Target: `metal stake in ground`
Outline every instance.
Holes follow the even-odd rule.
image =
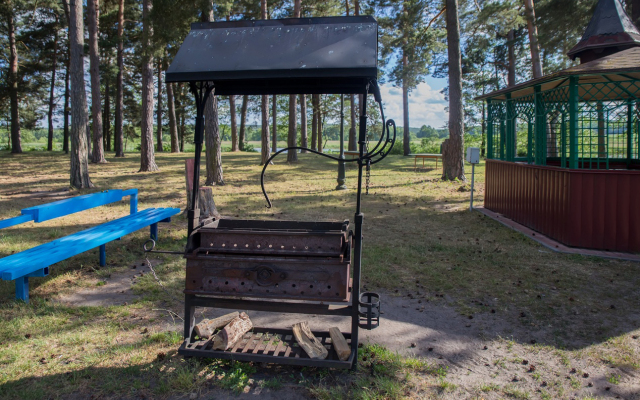
[[[340,112],[340,150],[339,159],[344,160],[344,95],[341,95]],[[346,184],[345,167],[345,162],[343,161],[339,161],[338,166],[338,176],[337,180],[338,184],[335,190],[346,190],[347,188]]]
[[[474,210],[473,209],[473,202],[474,184],[475,166],[479,161],[479,148],[472,147],[468,148],[467,147],[466,161],[472,164],[471,192],[470,199],[470,211]]]

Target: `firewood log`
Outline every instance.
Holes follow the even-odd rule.
[[[348,344],[346,340],[340,331],[337,327],[331,327],[329,331],[333,346],[340,360],[344,361],[348,359],[351,353],[351,349]]]
[[[235,318],[239,316],[239,314],[237,311],[230,313],[214,319],[206,319],[202,321],[194,327],[195,333],[201,338],[208,338],[214,334],[215,330],[221,328],[225,326]]]
[[[249,317],[246,313],[242,312],[221,330],[213,339],[212,349],[217,350],[227,350],[232,347],[237,341],[241,339],[244,334],[253,328],[253,325]]]
[[[310,330],[307,321],[293,324],[293,333],[298,343],[311,359],[325,359],[328,355],[328,351],[314,335]]]

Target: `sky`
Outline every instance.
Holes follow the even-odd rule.
[[[435,128],[442,128],[446,123],[448,119],[448,112],[444,109],[448,106],[444,96],[441,92],[447,83],[446,79],[429,77],[422,83],[409,93],[409,126],[418,128],[424,125],[429,125]],[[381,92],[386,118],[394,119],[398,126],[403,126],[402,97],[402,89],[387,83],[381,86]]]

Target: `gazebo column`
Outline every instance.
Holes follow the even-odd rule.
[[[569,132],[568,130],[569,138],[569,168],[575,169],[578,168],[578,108],[579,104],[578,83],[579,76],[571,76],[569,79]]]
[[[487,98],[487,146],[486,159],[494,159],[493,144],[493,136],[494,132],[493,125],[493,115],[492,111],[493,107],[492,100]]]
[[[534,85],[535,106],[535,165],[546,165],[546,115],[544,103],[542,96],[541,85]]]
[[[566,168],[567,166],[567,143],[566,120],[566,112],[563,111],[561,114],[561,155],[560,153],[561,159],[561,167]]]
[[[627,168],[630,169],[632,156],[633,132],[633,101],[628,99],[627,106],[627,122],[626,126],[627,134],[627,158],[626,162],[627,164]]]
[[[500,146],[499,153],[500,151],[499,159],[501,160],[505,160],[505,141],[506,137],[505,126],[505,120],[504,118],[500,120]]]
[[[528,118],[527,123],[527,163],[530,164],[534,163],[533,152],[533,131],[534,125],[531,120],[531,118]]]
[[[515,124],[516,126],[515,113],[515,106],[510,93],[506,93],[506,137],[505,141],[506,149],[506,160],[514,162],[516,150],[515,152],[516,142],[515,137],[516,133]]]

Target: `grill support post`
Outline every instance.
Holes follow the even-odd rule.
[[[200,213],[198,207],[200,164],[204,132],[204,111],[207,101],[213,90],[213,86],[208,82],[199,82],[199,84],[190,81],[190,91],[194,94],[196,102],[196,113],[194,139],[195,151],[192,199],[190,207],[187,213],[188,225],[188,247],[190,247],[191,237],[192,232],[199,224],[199,217]]]

